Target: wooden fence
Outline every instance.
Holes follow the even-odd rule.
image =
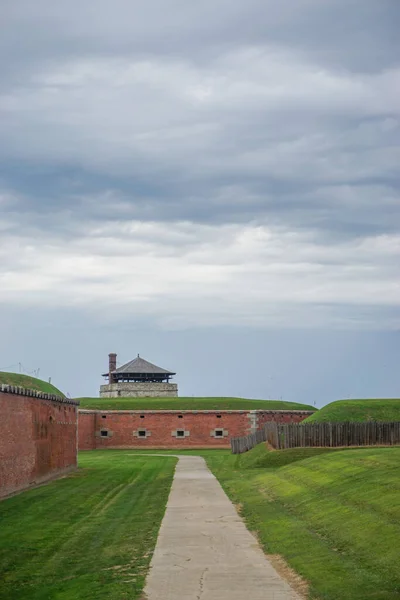
[[[231,449],[233,454],[240,454],[250,450],[258,444],[267,440],[267,433],[265,427],[264,429],[259,430],[254,433],[241,437],[232,437],[230,441],[231,443]]]
[[[232,453],[237,454],[245,452],[251,449],[259,443],[266,441],[277,449],[283,449],[301,447],[340,447],[386,445],[395,445],[400,444],[400,422],[372,422],[358,423],[354,422],[332,423],[286,424],[278,424],[270,421],[260,431],[241,438],[231,438]]]

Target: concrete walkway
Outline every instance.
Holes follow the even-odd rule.
[[[217,480],[210,472],[203,458],[185,455],[179,458],[167,506],[146,583],[144,598],[148,600],[301,600],[298,596],[277,573],[261,550],[254,536],[249,532]]]

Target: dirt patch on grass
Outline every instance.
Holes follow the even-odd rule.
[[[280,576],[286,580],[295,592],[299,595],[305,600],[308,598],[308,590],[309,586],[307,582],[287,564],[285,560],[282,556],[274,554],[273,555],[267,554],[266,556]]]
[[[260,539],[259,532],[253,529],[250,531],[256,538],[258,545],[279,575],[287,582],[296,593],[300,596],[301,600],[307,600],[309,597],[309,583],[301,577],[295,570],[290,567],[282,556],[277,554],[267,554],[263,548]]]

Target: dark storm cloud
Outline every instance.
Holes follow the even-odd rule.
[[[11,73],[15,64],[20,69],[31,61],[87,54],[184,54],[202,62],[215,55],[225,46],[251,45],[271,42],[295,48],[300,52],[316,55],[321,63],[332,64],[342,68],[369,71],[396,64],[399,57],[397,38],[400,8],[396,0],[327,0],[322,3],[317,0],[296,0],[290,3],[283,3],[276,0],[250,0],[246,3],[226,0],[206,0],[198,5],[171,0],[167,4],[161,0],[132,2],[117,0],[111,3],[106,0],[57,3],[46,0],[33,4],[28,0],[18,0],[2,7],[3,36],[2,46],[11,60],[5,61]]]

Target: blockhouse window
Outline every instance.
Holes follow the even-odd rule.
[[[182,419],[183,417],[183,415],[178,415],[178,418]]]
[[[221,415],[217,415],[217,418],[221,418]]]
[[[185,437],[185,431],[183,430],[177,430],[176,433],[176,437]]]
[[[140,415],[140,418],[143,419],[145,418],[145,415]]]
[[[106,415],[102,415],[102,418],[105,419],[107,418]]]
[[[216,429],[215,432],[215,437],[223,437],[224,432],[223,429]]]
[[[100,433],[101,437],[108,437],[108,430],[101,430]]]
[[[146,430],[138,430],[138,437],[146,437]]]

